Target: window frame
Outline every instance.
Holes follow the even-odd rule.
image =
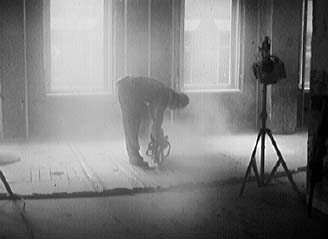
[[[302,30],[301,37],[300,58],[300,66],[299,77],[298,88],[303,91],[307,92],[310,91],[310,78],[306,83],[305,79],[306,75],[306,70],[307,56],[306,58],[307,50],[307,39],[308,27],[309,7],[309,2],[311,2],[311,8],[313,11],[313,0],[303,0],[302,15]],[[310,41],[310,47],[311,45],[313,31],[313,29],[312,29]],[[311,63],[311,55],[309,61],[310,65]],[[313,22],[313,15],[312,17],[311,16]],[[311,15],[313,14],[311,11]],[[311,48],[310,51],[311,53]]]
[[[219,83],[217,85],[213,86],[206,84],[203,85],[199,84],[192,86],[193,85],[186,86],[185,81],[185,71],[184,67],[185,61],[185,28],[184,30],[185,22],[185,1],[189,0],[182,0],[180,12],[181,19],[180,22],[180,44],[181,48],[180,57],[180,73],[181,79],[179,82],[179,87],[182,91],[186,92],[195,93],[205,93],[228,92],[241,92],[242,88],[243,62],[241,55],[242,47],[243,49],[242,41],[244,34],[243,28],[244,10],[241,0],[231,0],[230,4],[231,6],[231,13],[230,26],[231,32],[230,43],[229,72],[229,84]]]
[[[95,95],[113,95],[114,93],[114,52],[114,9],[112,1],[102,0],[104,8],[103,23],[103,53],[101,57],[103,58],[103,87],[101,90],[89,91],[63,90],[55,90],[51,89],[51,79],[52,81],[51,72],[51,46],[50,7],[50,0],[44,0],[43,3],[43,63],[44,79],[43,84],[44,92],[46,96],[73,96],[88,95],[86,96]]]

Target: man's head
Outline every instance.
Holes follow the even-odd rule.
[[[171,95],[169,104],[169,108],[172,109],[180,109],[186,107],[189,103],[189,98],[186,94],[182,93],[179,93],[173,90],[171,90]]]

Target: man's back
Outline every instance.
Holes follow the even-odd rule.
[[[165,86],[165,84],[157,80],[151,78],[145,77],[136,77],[126,76],[119,80],[117,84],[129,86],[128,88],[132,91],[127,93],[131,96],[131,97],[139,99],[145,102],[145,103],[154,104],[152,103],[158,104],[162,104],[166,106],[168,102],[169,94],[169,88]]]

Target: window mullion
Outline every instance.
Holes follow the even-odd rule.
[[[110,34],[109,28],[110,24],[110,15],[109,17],[110,11],[109,7],[110,9],[109,3],[111,1],[104,0],[104,8],[103,27],[103,51],[104,65],[103,69],[104,73],[104,80],[103,78],[104,84],[104,89],[108,90],[109,88],[109,70],[110,72],[109,63],[110,59],[109,58],[109,42],[110,38],[109,34]]]

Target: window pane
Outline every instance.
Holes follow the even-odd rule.
[[[104,11],[103,0],[50,0],[50,29],[51,63],[51,73],[50,92],[87,92],[101,90],[105,89],[103,68],[104,66],[103,59],[103,13]]]
[[[312,0],[308,0],[307,19],[306,39],[305,59],[304,79],[304,89],[310,89],[310,76],[311,58],[311,50],[312,30],[312,17],[313,7]]]
[[[185,88],[195,88],[199,89],[216,88],[226,88],[231,85],[230,72],[231,44],[231,0],[185,0],[185,55],[184,64],[185,80],[184,84]]]

